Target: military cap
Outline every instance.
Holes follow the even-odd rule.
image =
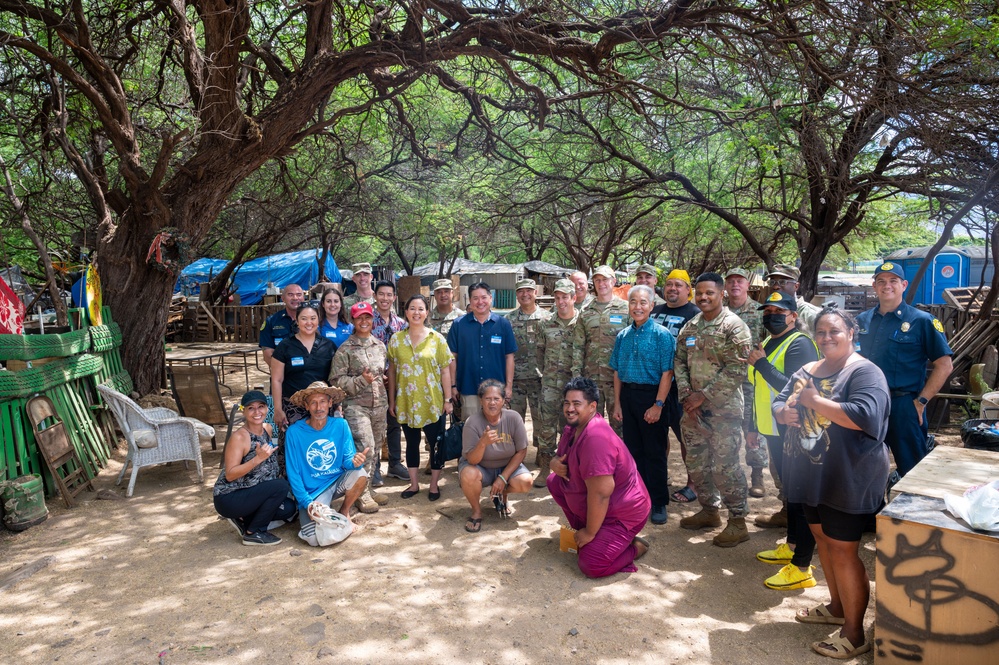
[[[648,264],[641,264],[636,271],[636,275],[638,274],[645,273],[653,276],[657,276],[657,271],[654,265]]]
[[[529,289],[535,290],[537,286],[535,280],[526,278],[517,281],[515,290]]]
[[[556,281],[554,288],[554,292],[558,292],[565,293],[571,295],[575,295],[575,286],[573,282],[567,279],[560,279]]]
[[[356,263],[352,265],[352,270],[353,274],[363,273],[367,273],[372,274],[372,269],[370,263],[364,262],[360,263]]]
[[[603,265],[596,268],[593,272],[594,277],[599,275],[605,277],[609,279],[614,279],[615,275],[614,271],[611,267],[606,265]]]
[[[905,280],[905,274],[901,264],[890,262],[885,262],[876,268],[874,272],[874,277],[882,273],[889,272],[897,275],[900,279]]]
[[[435,292],[442,289],[453,289],[453,283],[451,279],[442,278],[444,279],[439,279],[433,282],[432,291]]]
[[[726,280],[730,277],[734,276],[738,276],[751,281],[751,277],[752,273],[748,270],[743,268],[731,268],[725,275]]]
[[[775,264],[766,277],[768,280],[776,277],[783,277],[792,279],[798,281],[800,277],[800,271],[793,266],[785,264]]]

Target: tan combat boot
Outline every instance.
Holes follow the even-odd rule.
[[[682,528],[694,530],[718,527],[722,524],[718,508],[710,507],[703,507],[698,513],[681,519],[679,524]]]
[[[754,522],[757,527],[764,528],[787,528],[787,510],[785,505],[776,513],[768,517],[760,516],[756,518]]]
[[[384,505],[388,503],[388,498],[384,495],[377,492],[373,490],[369,490],[368,494],[374,502],[378,505]]]
[[[362,513],[369,514],[378,512],[379,508],[378,504],[375,501],[368,493],[365,493],[355,501],[354,506]]]
[[[748,541],[750,538],[746,525],[745,518],[730,518],[725,529],[713,538],[713,544],[720,547],[734,547],[740,543]]]
[[[538,452],[536,459],[539,469],[538,474],[533,483],[533,486],[537,488],[543,488],[547,487],[547,479],[550,474],[549,466],[552,456],[546,453]]]
[[[762,468],[756,468],[752,468],[751,481],[751,487],[749,490],[749,496],[756,498],[761,498],[765,495]]]

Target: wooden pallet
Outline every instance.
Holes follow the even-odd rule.
[[[943,297],[946,302],[964,311],[974,314],[978,313],[990,291],[990,287],[984,287],[980,288],[962,287],[958,288],[945,289],[943,292]]]

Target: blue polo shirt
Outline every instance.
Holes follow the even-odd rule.
[[[925,386],[927,363],[952,354],[942,330],[942,325],[931,315],[903,302],[896,310],[882,315],[877,306],[858,315],[860,353],[881,369],[894,396],[917,394]]]
[[[268,317],[261,328],[258,345],[262,348],[276,349],[279,344],[285,339],[290,337],[297,332],[297,325],[292,317],[288,315],[286,309],[283,309],[278,312]]]
[[[345,323],[339,321],[337,327],[334,329],[324,317],[317,334],[333,343],[334,348],[338,348],[353,332],[354,328],[353,324]]]
[[[506,356],[517,351],[517,346],[512,326],[507,319],[491,312],[487,320],[480,324],[473,313],[469,312],[454,322],[447,336],[449,348],[456,357],[458,391],[465,395],[475,395],[481,382],[487,379],[494,379],[506,383]]]
[[[639,328],[633,323],[618,332],[609,362],[609,366],[616,371],[621,382],[635,384],[658,385],[664,372],[672,370],[675,350],[675,338],[667,329],[650,318]]]

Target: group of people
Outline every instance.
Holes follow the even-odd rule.
[[[631,570],[650,544],[639,534],[648,522],[666,524],[670,501],[698,502],[701,510],[680,520],[682,529],[718,529],[724,504],[729,522],[712,538],[715,545],[730,548],[748,540],[748,496],[763,496],[763,468],[769,464],[784,505],[779,513],[756,519],[757,526],[787,526],[787,541],[757,554],[759,560],[783,566],[764,583],[779,591],[815,586],[811,560],[817,548],[832,601],[797,615],[799,622],[841,625],[839,631],[811,646],[821,654],[843,659],[870,650],[862,631],[870,584],[859,554],[860,536],[883,504],[891,451],[902,476],[927,453],[925,406],[951,373],[951,353],[938,320],[902,301],[907,282],[899,265],[885,262],[875,270],[874,289],[880,305],[856,318],[837,308],[818,309],[797,295],[799,273],[793,266],[777,265],[766,275],[770,293],[762,304],[748,298],[751,274],[741,269],[690,278],[683,269],[669,272],[659,296],[655,266],[642,265],[626,300],[615,295],[615,272],[605,265],[593,270],[591,295],[585,274],[577,272],[555,282],[553,312],[539,308],[533,280],[517,282],[517,308],[504,317],[492,311],[492,290],[482,282],[468,287],[469,312],[456,308],[450,279],[433,283],[434,306],[421,294],[407,299],[401,319],[395,312],[395,286],[386,280],[372,284],[369,264],[354,264],[355,295],[346,299],[334,288],[322,294],[321,309],[304,303],[301,288],[291,284],[281,295],[286,308],[268,320],[260,337],[271,367],[275,433],[264,424],[267,408],[260,392],[243,396],[246,425],[231,438],[215,492],[217,510],[238,528],[245,544],[271,544],[268,526],[299,518],[308,539],[308,503],[344,498],[339,512],[373,512],[388,500],[379,493],[382,444],[389,443],[389,474],[409,481],[403,500],[419,494],[420,440],[429,448],[429,501],[439,499],[446,417],[458,408],[464,423],[458,482],[472,509],[464,529],[478,533],[482,524],[481,494],[486,487],[500,517],[511,514],[507,495],[546,486],[575,532],[580,570],[593,578]],[[679,442],[688,477],[672,492],[666,474],[671,431]],[[530,408],[539,473],[533,477],[526,464],[528,441],[524,420]],[[393,453],[392,428],[406,435],[406,461],[403,467],[398,432]],[[748,482],[740,458],[743,449],[751,472]]]

